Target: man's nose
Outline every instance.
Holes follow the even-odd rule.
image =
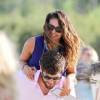
[[[54,83],[54,80],[52,79],[49,80],[51,85],[52,84]]]

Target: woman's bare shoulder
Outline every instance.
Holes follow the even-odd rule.
[[[31,38],[27,39],[24,45],[24,49],[25,47],[28,48],[28,50],[32,53],[34,49],[35,45],[35,37],[29,37]]]
[[[34,44],[35,40],[35,37],[31,37],[27,39],[25,43],[25,44],[29,45]]]

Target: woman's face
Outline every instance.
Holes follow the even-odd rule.
[[[58,43],[62,35],[62,29],[58,22],[58,19],[54,18],[50,19],[50,20],[47,27],[48,27],[49,33],[50,38],[53,42]]]

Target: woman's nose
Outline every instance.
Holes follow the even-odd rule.
[[[55,33],[56,32],[54,28],[52,31],[52,33]]]

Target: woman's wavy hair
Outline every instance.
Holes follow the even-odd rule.
[[[60,26],[62,29],[62,36],[60,40],[60,43],[59,43],[62,48],[63,46],[63,54],[65,57],[68,63],[67,70],[68,73],[73,73],[75,70],[76,63],[78,58],[80,45],[80,39],[77,33],[74,29],[72,25],[69,20],[68,16],[65,15],[62,11],[58,10],[57,11],[50,13],[46,16],[46,18],[44,26],[44,30],[43,34],[45,39],[47,43],[47,44],[54,45],[56,44],[52,43],[54,42],[50,40],[49,31],[47,27],[48,23],[49,23],[50,19],[54,18],[58,19],[58,22]]]

